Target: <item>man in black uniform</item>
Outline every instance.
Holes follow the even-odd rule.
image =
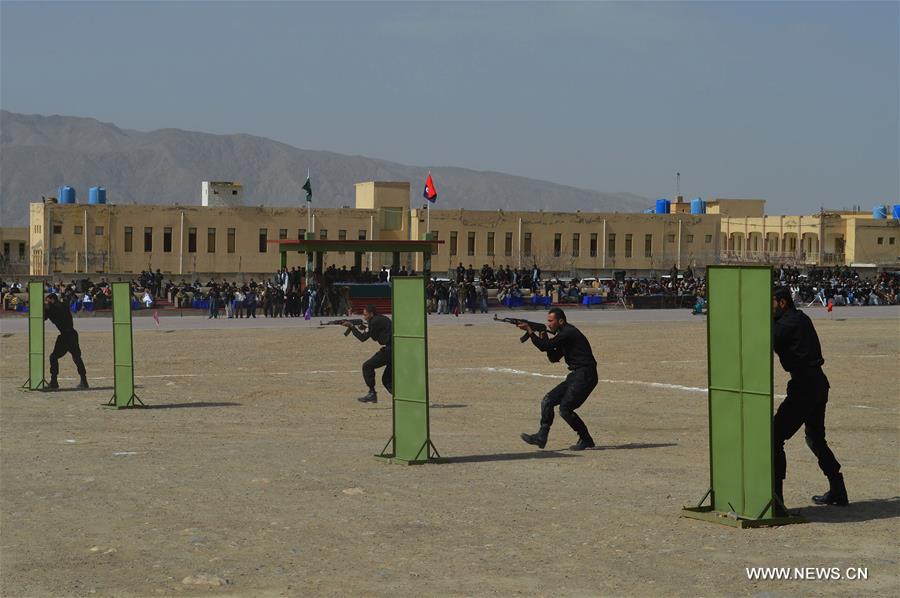
[[[363,342],[371,338],[380,344],[381,348],[369,359],[363,363],[362,369],[364,380],[369,389],[368,393],[357,400],[366,403],[377,403],[377,394],[375,388],[375,369],[385,366],[381,381],[389,393],[393,393],[392,378],[392,350],[391,346],[392,338],[392,324],[390,319],[383,315],[377,314],[376,308],[372,305],[367,305],[363,312],[363,318],[367,324],[367,329],[364,333],[359,330],[348,321],[343,322],[353,333],[356,338]]]
[[[59,332],[53,351],[49,357],[51,379],[48,386],[49,389],[58,389],[59,358],[70,352],[80,377],[79,389],[85,389],[89,388],[86,376],[86,370],[81,357],[78,335],[74,328],[72,314],[67,305],[61,302],[55,293],[50,293],[47,298],[47,304],[43,320],[49,319],[57,328]]]
[[[783,505],[783,483],[786,473],[785,441],[790,438],[804,425],[806,442],[818,460],[818,465],[828,479],[830,488],[825,494],[811,497],[815,504],[848,505],[848,497],[839,463],[827,443],[825,437],[825,414],[830,384],[821,367],[824,363],[817,334],[809,317],[795,308],[789,288],[781,287],[773,292],[773,312],[774,318],[773,345],[782,366],[791,376],[787,386],[787,395],[774,416],[775,494]]]
[[[541,351],[546,353],[551,363],[555,363],[564,358],[570,372],[564,381],[546,394],[541,403],[541,421],[539,431],[535,434],[521,433],[521,438],[527,443],[544,448],[554,419],[554,407],[558,405],[560,415],[578,435],[578,442],[569,448],[577,451],[593,448],[595,444],[584,422],[575,412],[586,400],[598,383],[597,364],[588,341],[582,333],[572,325],[567,323],[563,310],[559,308],[551,308],[547,315],[547,327],[549,332],[556,334],[551,338],[545,333],[538,335],[531,330],[527,323],[519,324],[518,327],[529,332],[532,343]]]

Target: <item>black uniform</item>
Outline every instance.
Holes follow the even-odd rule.
[[[393,394],[392,377],[392,350],[391,346],[392,338],[392,321],[384,315],[376,314],[370,319],[366,332],[361,332],[355,327],[351,329],[355,337],[361,341],[365,341],[371,338],[383,346],[371,358],[364,362],[362,368],[364,380],[370,392],[375,393],[375,370],[380,367],[385,366],[381,381],[389,393]]]
[[[83,381],[86,377],[86,371],[81,356],[78,335],[74,328],[72,313],[64,303],[58,301],[54,303],[48,303],[45,308],[44,320],[48,319],[58,328],[59,332],[54,348],[49,357],[51,380],[56,380],[59,370],[59,358],[70,352],[78,372]]]
[[[837,476],[841,466],[826,442],[824,420],[830,384],[821,367],[824,363],[817,334],[809,317],[794,308],[789,308],[774,321],[773,344],[782,366],[792,376],[787,386],[787,397],[780,405],[774,419],[775,480],[784,480],[786,472],[786,460],[783,443],[791,437],[804,425],[807,444],[817,458],[819,467],[830,479]]]
[[[590,442],[593,447],[593,441],[584,422],[575,412],[586,400],[598,383],[597,364],[587,338],[573,325],[566,323],[559,328],[555,336],[543,338],[536,334],[532,334],[531,339],[535,347],[546,353],[550,361],[554,363],[564,359],[570,371],[565,380],[545,395],[541,403],[541,433],[546,435],[554,420],[554,407],[559,405],[559,414],[579,436],[581,440]]]

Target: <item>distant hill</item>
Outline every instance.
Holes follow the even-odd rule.
[[[411,166],[365,157],[299,149],[270,139],[243,134],[217,135],[173,129],[144,132],[122,129],[112,124],[81,117],[29,115],[1,111],[0,120],[0,217],[3,226],[27,226],[28,204],[45,195],[54,195],[62,183],[76,188],[79,202],[86,201],[89,186],[103,185],[112,203],[185,204],[199,205],[201,180],[233,180],[244,184],[246,205],[286,206],[300,205],[307,167],[313,172],[315,206],[333,207],[355,204],[355,183],[372,180],[411,181],[412,206],[418,205],[426,171],[433,171],[440,194],[438,208],[583,211],[637,211],[649,205],[648,199],[629,193],[603,193],[500,173],[439,166]]]

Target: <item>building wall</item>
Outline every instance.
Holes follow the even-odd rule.
[[[493,266],[527,267],[537,262],[544,270],[564,273],[571,272],[587,273],[603,270],[668,270],[675,263],[681,268],[700,267],[717,262],[717,235],[720,217],[681,215],[658,216],[647,214],[524,212],[451,210],[433,210],[431,216],[431,231],[444,241],[432,261],[432,270],[439,271],[455,268],[459,263],[480,268],[484,263]],[[412,210],[413,238],[423,238],[427,217],[421,210]],[[625,240],[631,235],[630,252]],[[650,246],[646,252],[648,235]]]
[[[243,205],[243,198],[244,190],[242,185],[238,183],[227,181],[203,181],[201,184],[201,206],[212,206],[218,207],[225,206],[234,207]]]
[[[11,274],[27,274],[29,270],[29,247],[30,241],[27,227],[1,227],[0,232],[0,272]]]
[[[430,230],[443,242],[432,262],[433,272],[444,272],[459,265],[527,267],[536,262],[544,271],[585,275],[618,270],[656,272],[721,263],[793,263],[834,265],[860,262],[896,266],[900,237],[897,220],[875,220],[855,214],[830,213],[802,216],[752,216],[665,214],[476,211],[458,210],[430,210]],[[310,213],[307,207],[289,208],[134,205],[69,205],[32,203],[29,233],[30,273],[132,273],[153,268],[171,274],[226,272],[264,273],[278,270],[280,259],[275,241],[301,238],[306,234]],[[356,208],[317,208],[312,210],[314,238],[342,239],[423,239],[428,224],[428,210],[410,209],[409,183],[370,182],[357,184]],[[391,263],[391,255],[330,253],[323,258],[326,265],[379,269]],[[421,255],[401,255],[401,264],[422,271]],[[287,254],[288,267],[305,265],[305,254]],[[751,199],[754,205],[744,210],[753,213],[765,202]]]

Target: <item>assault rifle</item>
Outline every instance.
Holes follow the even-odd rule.
[[[508,323],[518,326],[520,324],[527,324],[533,332],[541,333],[548,332],[546,324],[529,321],[525,319],[515,318],[498,318],[495,313],[493,320],[501,322]],[[520,339],[520,342],[524,343],[528,340],[530,335],[527,331]]]
[[[320,326],[335,325],[343,325],[348,322],[353,327],[364,329],[368,326],[364,319],[339,319],[325,322],[320,321]],[[351,332],[351,328],[347,327],[343,335],[348,337]]]

